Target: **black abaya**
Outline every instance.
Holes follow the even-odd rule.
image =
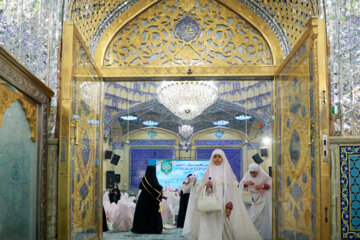
[[[142,180],[139,187],[142,191],[137,202],[134,216],[132,232],[137,233],[154,233],[159,234],[162,232],[163,226],[161,215],[161,213],[159,212],[162,195],[162,186],[158,182],[156,175],[156,170],[154,166],[148,166],[145,175]]]
[[[108,230],[106,215],[106,214],[103,206],[103,232],[109,231]]]
[[[182,228],[183,228],[186,215],[187,208],[189,199],[190,193],[185,193],[184,195],[182,191],[181,190],[180,199],[179,212],[178,216],[177,227]]]

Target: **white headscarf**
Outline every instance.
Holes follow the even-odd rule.
[[[238,185],[237,179],[234,173],[223,150],[219,149],[215,149],[212,153],[207,170],[206,171],[202,178],[200,183],[202,184],[206,184],[207,183],[209,179],[207,178],[211,177],[214,182],[215,180],[215,183],[222,183]],[[221,156],[223,160],[221,164],[216,166],[214,162],[213,163],[213,158],[216,154]]]
[[[257,185],[263,184],[265,183],[271,186],[272,180],[270,176],[257,164],[255,163],[251,163],[248,168],[248,171],[244,176],[240,182],[251,181]],[[258,173],[256,177],[255,178],[251,176],[250,172],[256,172]]]

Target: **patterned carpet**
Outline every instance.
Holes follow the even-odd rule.
[[[103,233],[103,239],[113,240],[117,240],[122,239],[120,240],[127,239],[132,239],[153,240],[165,240],[172,239],[174,240],[181,239],[183,240],[188,239],[183,236],[182,235],[182,229],[178,228],[172,228],[174,229],[169,229],[163,230],[162,234],[137,234],[130,232],[114,232],[108,231]]]

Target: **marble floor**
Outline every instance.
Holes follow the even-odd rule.
[[[113,240],[126,239],[132,239],[153,240],[165,240],[172,239],[174,240],[181,239],[183,240],[188,239],[183,236],[182,235],[182,229],[180,228],[174,228],[170,229],[164,229],[162,233],[163,234],[137,234],[130,232],[114,232],[108,231],[103,233],[103,239]]]

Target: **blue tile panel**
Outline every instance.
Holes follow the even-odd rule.
[[[130,189],[138,189],[140,183],[142,178],[145,173],[146,168],[148,164],[148,160],[153,159],[159,160],[168,159],[175,159],[175,149],[171,147],[165,147],[163,148],[159,147],[153,148],[155,147],[131,147],[129,155],[130,163],[130,174],[129,172],[130,180]]]
[[[360,239],[360,180],[359,176],[360,166],[360,145],[345,145],[339,146],[340,176],[340,204],[341,214],[340,212],[341,220],[341,239]]]

